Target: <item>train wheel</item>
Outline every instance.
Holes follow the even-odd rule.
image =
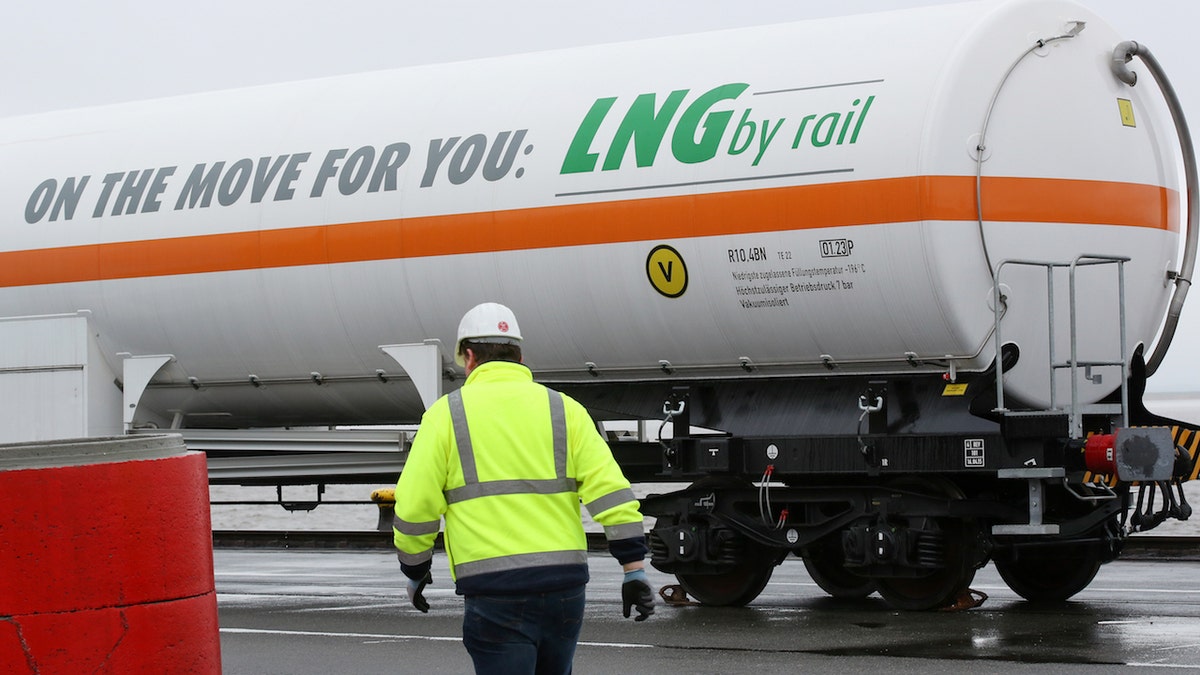
[[[867,597],[877,589],[873,580],[854,573],[846,569],[844,563],[844,556],[836,537],[830,537],[808,548],[803,555],[803,562],[810,576],[818,586],[832,597],[842,599],[861,599]]]
[[[756,599],[771,578],[778,556],[763,550],[762,555],[747,556],[733,570],[718,574],[675,574],[681,586],[692,596],[703,604],[715,606],[743,606]]]
[[[780,554],[763,546],[747,540],[737,565],[729,571],[716,574],[676,573],[676,577],[686,592],[703,604],[715,606],[743,606],[756,599],[771,578],[774,568],[780,561]],[[740,478],[712,476],[704,478],[692,484],[690,488],[744,488],[752,486],[749,482]]]
[[[1062,545],[1049,547],[1039,547],[1039,550],[1024,552],[1020,555],[1005,558],[997,557],[994,562],[998,572],[1008,587],[1030,602],[1039,603],[1062,602],[1086,588],[1095,577],[1102,562],[1087,545]]]
[[[979,529],[977,522],[957,519],[917,516],[908,518],[908,527],[939,530],[944,534],[943,567],[921,577],[882,577],[875,580],[880,595],[893,607],[906,610],[927,610],[949,605],[968,588],[975,575],[976,567],[970,543],[978,539]],[[894,484],[897,488],[921,492],[933,496],[964,497],[958,487],[949,481],[930,479],[907,479]]]

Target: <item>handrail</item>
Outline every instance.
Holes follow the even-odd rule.
[[[1128,426],[1128,347],[1127,343],[1124,265],[1130,257],[1083,253],[1069,262],[1055,262],[1039,260],[1013,259],[1004,260],[997,265],[993,279],[993,306],[995,313],[993,330],[997,365],[996,392],[997,404],[994,412],[1005,414],[1010,412],[1005,405],[1001,358],[1003,344],[1001,322],[1004,315],[998,310],[1003,300],[1001,292],[1001,273],[1008,265],[1041,267],[1046,270],[1047,304],[1048,323],[1047,330],[1050,410],[1060,410],[1057,394],[1056,371],[1062,368],[1070,368],[1070,401],[1066,408],[1070,415],[1070,437],[1081,438],[1083,407],[1079,404],[1078,381],[1080,366],[1117,366],[1121,369],[1120,385],[1121,395],[1120,410],[1122,426]],[[1077,293],[1076,272],[1078,268],[1097,265],[1115,265],[1117,269],[1118,292],[1118,313],[1120,326],[1119,361],[1078,360],[1078,338]],[[1055,306],[1054,271],[1061,268],[1069,269],[1068,320],[1070,356],[1066,362],[1059,362],[1056,357],[1055,325],[1058,317]]]

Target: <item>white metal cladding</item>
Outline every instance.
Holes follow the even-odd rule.
[[[270,421],[280,415],[348,422],[412,419],[421,409],[415,393],[396,386],[397,368],[377,347],[435,339],[451,344],[460,314],[481,300],[501,301],[515,309],[526,335],[527,362],[542,376],[590,378],[588,362],[612,378],[659,378],[664,359],[683,377],[740,375],[743,356],[769,376],[825,373],[824,355],[846,372],[909,372],[912,354],[927,362],[950,355],[963,370],[984,368],[991,361],[991,281],[974,221],[926,216],[928,195],[913,192],[891,205],[901,217],[819,228],[826,212],[720,210],[720,197],[911,178],[975,176],[973,141],[998,88],[982,171],[985,178],[1092,181],[1177,189],[1172,145],[1149,86],[1125,87],[1109,74],[1105,60],[1123,36],[1072,2],[1028,1],[943,6],[375,73],[0,121],[1,213],[8,225],[0,253],[275,230],[448,216],[425,237],[450,243],[446,254],[340,263],[271,265],[284,251],[261,249],[262,268],[0,287],[0,316],[91,309],[104,357],[114,368],[117,353],[174,355],[142,400],[148,420],[169,421],[172,410]],[[1066,219],[988,222],[983,226],[993,265],[1008,257],[1067,260],[1081,253],[1129,255],[1130,343],[1152,342],[1169,298],[1164,277],[1177,255],[1177,231]],[[1046,376],[1037,356],[1044,340],[1044,290],[1034,278],[1012,281],[1005,335],[1029,355],[1009,378],[1010,393],[1044,399]],[[749,86],[706,111],[730,114],[711,158],[688,162],[673,144],[690,104],[707,92],[740,82]],[[650,93],[657,111],[678,91],[686,91],[659,144],[640,163],[636,140],[604,170],[625,112]],[[331,152],[371,148],[376,160],[402,142],[410,154],[388,182],[342,194],[340,178],[320,172]],[[255,172],[231,203],[176,207],[193,168],[249,160]],[[626,209],[648,224],[648,232],[579,243],[567,236],[579,224],[569,206],[616,204],[611,229],[619,232]],[[506,131],[517,152],[504,174],[490,178],[438,150],[482,135],[495,148]],[[161,176],[160,207],[148,211],[145,191],[131,213],[112,214],[124,182],[98,208],[106,174],[149,169],[146,190]],[[39,184],[91,176],[72,218],[37,219]],[[687,291],[669,298],[650,284],[648,256],[665,244],[688,266]],[[506,213],[535,214],[531,209],[560,209],[541,248],[535,232],[516,250],[504,250]],[[1106,349],[1113,333],[1106,286],[1081,304],[1092,325],[1085,350]],[[1005,70],[1038,39],[1068,32],[1076,20],[1088,24],[1078,36],[1035,51],[1001,83]],[[659,229],[647,212],[649,200],[672,198],[678,227]],[[616,100],[590,135],[580,133],[587,115],[608,97]],[[834,214],[892,198],[867,191],[857,203],[833,204]],[[1122,125],[1117,98],[1130,99],[1139,124]],[[564,172],[565,163],[595,154],[595,170]],[[851,255],[824,256],[839,242],[854,242]],[[252,374],[269,384],[259,390],[241,386]],[[1091,400],[1109,391],[1111,381],[1082,394]],[[460,245],[487,235],[479,250]],[[333,386],[311,385],[312,372]],[[689,140],[703,137],[702,117]],[[290,194],[281,189],[291,166]]]

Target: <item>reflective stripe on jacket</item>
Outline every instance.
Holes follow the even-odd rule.
[[[528,367],[510,362],[488,362],[474,369],[461,389],[438,400],[424,415],[396,488],[394,542],[405,565],[417,565],[429,560],[441,517],[446,519],[445,544],[453,578],[553,565],[586,564],[586,540],[580,516],[580,500],[612,541],[643,536],[642,518],[634,494],[586,410],[575,400],[533,382]]]

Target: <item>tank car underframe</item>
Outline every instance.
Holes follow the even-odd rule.
[[[843,476],[812,479],[806,486],[775,479],[756,485],[745,478],[728,475],[703,478],[684,490],[643,499],[643,513],[659,518],[650,535],[653,566],[678,576],[684,588],[706,604],[745,604],[753,599],[769,579],[771,569],[790,553],[801,556],[822,588],[836,597],[864,596],[877,589],[890,604],[905,609],[930,609],[951,603],[966,590],[976,570],[992,558],[1014,562],[1012,576],[1038,578],[1030,567],[1057,567],[1070,562],[1023,552],[1051,543],[1075,555],[1078,568],[1092,571],[1085,580],[1089,582],[1100,564],[1115,558],[1120,548],[1120,519],[1128,500],[1121,497],[1092,506],[1080,504],[1063,490],[1045,492],[1053,517],[1064,516],[1054,537],[1004,537],[991,534],[989,523],[1023,523],[1029,512],[1021,501],[1023,485],[1012,490],[987,477],[900,473],[880,478]],[[734,576],[757,588],[751,596],[739,586],[730,594]]]
[[[950,605],[967,591],[977,569],[993,559],[1008,584],[1030,601],[1062,600],[1087,586],[1101,564],[1118,557],[1131,501],[1127,482],[1099,488],[1088,487],[1082,440],[1070,438],[1067,412],[1026,410],[1005,417],[994,412],[994,377],[987,373],[967,374],[951,388],[939,374],[915,374],[903,377],[833,376],[823,378],[629,384],[623,387],[562,386],[598,414],[627,410],[656,393],[674,433],[659,445],[663,464],[656,480],[693,481],[686,489],[643,499],[643,514],[659,519],[649,535],[654,567],[677,576],[683,588],[705,604],[738,605],[751,602],[768,582],[772,569],[790,553],[801,556],[817,583],[834,597],[862,597],[877,590],[894,607],[920,610]],[[1110,416],[1085,416],[1087,431],[1112,433]],[[721,429],[722,433],[698,433],[699,429]]]

